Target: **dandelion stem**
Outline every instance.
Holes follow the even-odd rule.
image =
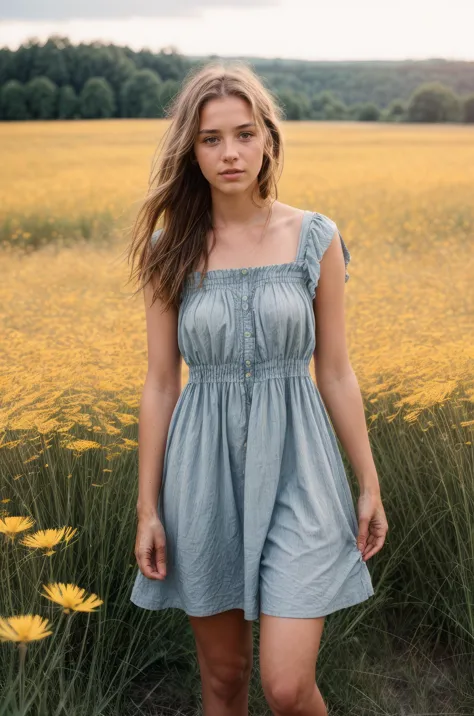
[[[18,647],[19,651],[19,693],[20,691],[19,700],[19,708],[20,716],[23,716],[24,711],[25,691],[24,684],[25,686],[25,664],[27,648],[26,644],[24,642],[20,642]]]

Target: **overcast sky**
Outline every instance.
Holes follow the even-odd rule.
[[[44,42],[52,33],[66,36],[74,43],[101,40],[140,49],[145,47],[155,51],[171,45],[183,54],[204,55],[210,54],[291,58],[319,60],[394,59],[414,59],[437,58],[474,60],[474,0],[399,0],[389,3],[377,0],[186,0],[82,0],[78,3],[68,0],[0,0],[0,45],[15,49],[24,41],[33,36]]]

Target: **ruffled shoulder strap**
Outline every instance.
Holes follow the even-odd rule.
[[[325,215],[317,212],[312,212],[306,234],[303,254],[307,273],[307,284],[312,297],[314,298],[320,275],[320,263],[326,250],[330,244],[336,230],[338,231],[346,269],[345,274],[345,282],[349,281],[349,275],[347,269],[351,256],[335,222]]]

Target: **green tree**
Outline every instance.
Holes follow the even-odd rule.
[[[389,105],[387,109],[383,114],[384,121],[395,122],[403,122],[406,118],[407,112],[407,108],[406,103],[399,99],[394,99]]]
[[[136,69],[151,69],[164,81],[170,79],[178,81],[182,80],[187,71],[194,63],[170,48],[166,49],[164,48],[158,53],[154,53],[147,49],[135,51],[128,48],[124,48],[125,53],[133,62]]]
[[[109,118],[113,116],[115,111],[116,105],[114,93],[112,88],[105,78],[101,77],[92,77],[87,80],[82,89],[79,96],[79,101],[80,113],[83,118]]]
[[[79,109],[78,104],[78,98],[72,86],[69,84],[59,88],[58,99],[58,109],[57,114],[59,119],[68,119],[76,117],[78,114]]]
[[[3,120],[24,120],[29,119],[29,115],[27,103],[27,93],[24,85],[16,80],[8,80],[2,87],[0,93],[0,115]]]
[[[474,123],[474,93],[464,98],[463,103],[463,121],[467,123]]]
[[[55,85],[60,86],[67,84],[70,80],[68,65],[64,50],[70,46],[70,40],[66,37],[60,37],[56,35],[52,35],[41,47],[40,45],[32,56],[32,61],[29,70],[29,80],[38,77],[48,77]]]
[[[331,90],[324,90],[312,96],[310,100],[310,119],[325,119],[327,115],[331,113],[330,107],[336,103],[337,99]]]
[[[334,101],[329,103],[325,104],[323,113],[324,119],[329,120],[341,120],[346,119],[347,115],[347,107],[341,100],[335,99]]]
[[[149,69],[143,69],[134,73],[123,85],[120,97],[121,113],[121,117],[138,117],[143,118],[150,117],[155,118],[161,116],[160,111],[160,96],[162,84],[158,75],[153,71]]]
[[[357,102],[349,105],[347,109],[347,118],[354,121],[358,121],[359,119],[360,111],[361,113],[363,107],[363,103]]]
[[[288,89],[284,89],[276,93],[276,95],[278,102],[282,107],[287,120],[301,120],[310,117],[310,102],[306,96]]]
[[[309,118],[317,120],[341,120],[346,118],[347,114],[347,107],[331,90],[324,90],[312,96],[309,101]]]
[[[10,79],[15,78],[13,70],[13,59],[15,56],[15,52],[6,47],[2,47],[4,48],[0,48],[0,86],[1,86]]]
[[[409,121],[418,122],[456,122],[461,120],[461,104],[458,96],[449,88],[439,82],[432,82],[420,85],[412,94],[409,100],[407,113]]]
[[[359,108],[358,115],[359,121],[378,121],[380,117],[380,109],[374,104],[369,102],[367,103],[362,103]]]
[[[98,42],[91,44],[82,43],[73,47],[67,47],[63,50],[66,56],[69,73],[69,82],[79,95],[87,80],[96,77],[102,77],[107,81],[113,90],[114,96],[118,96],[124,82],[135,72],[136,68],[132,60],[127,57],[123,49],[112,45],[104,46]]]
[[[25,87],[26,91],[27,105],[31,119],[40,119],[42,120],[55,118],[57,113],[57,102],[58,88],[48,77],[40,76],[33,79],[28,82]]]

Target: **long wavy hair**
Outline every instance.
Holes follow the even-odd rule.
[[[212,207],[210,185],[202,173],[194,155],[194,143],[199,130],[200,114],[203,105],[211,99],[236,95],[249,103],[256,123],[264,137],[263,161],[256,183],[257,202],[278,197],[277,184],[283,165],[283,144],[279,123],[284,114],[273,95],[251,68],[244,63],[236,61],[226,64],[220,61],[208,63],[190,71],[184,80],[181,89],[166,109],[166,117],[171,121],[163,136],[161,152],[153,160],[147,193],[134,222],[128,256],[132,263],[131,277],[137,278],[140,284],[137,293],[152,279],[153,302],[159,297],[166,311],[171,305],[178,306],[183,282],[192,274],[202,258],[204,262],[201,283],[207,271],[208,261],[207,237],[212,230]],[[158,241],[150,241],[158,222],[162,223]]]

